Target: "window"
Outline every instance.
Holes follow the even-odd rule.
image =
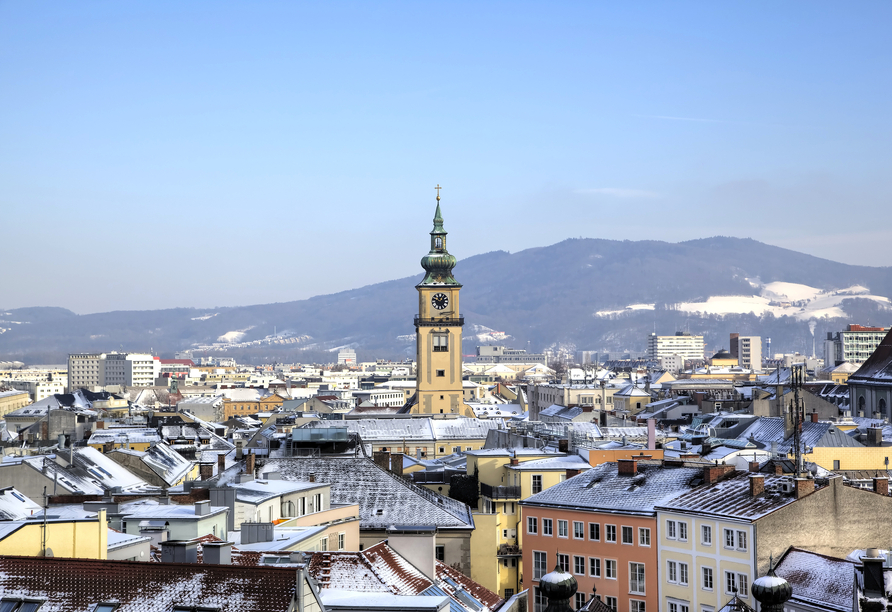
[[[610,579],[617,579],[617,561],[608,559],[605,562],[605,578]]]
[[[548,518],[543,518],[542,523],[542,535],[547,536],[553,536],[553,520]]]
[[[650,546],[650,528],[639,528],[639,546]]]
[[[600,523],[589,523],[589,539],[593,541],[600,541]]]
[[[589,572],[590,576],[601,578],[601,558],[589,558]]]
[[[702,588],[705,590],[713,590],[713,569],[708,567],[702,567]]]
[[[633,528],[629,526],[622,526],[622,544],[633,544]]]
[[[645,612],[645,601],[639,600],[630,600],[630,612]]]
[[[102,604],[97,604],[94,608],[92,612],[113,612],[117,608],[119,604],[107,603],[100,603]]]
[[[712,542],[712,527],[704,524],[701,528],[701,543],[706,546],[711,546]]]
[[[605,541],[610,542],[616,542],[617,538],[616,529],[616,525],[605,525],[606,534]]]
[[[435,548],[435,558],[439,561],[444,562],[445,558],[445,545],[437,545]]]
[[[629,567],[630,569],[629,584],[630,593],[643,594],[645,593],[645,568],[643,563],[630,562]]]
[[[569,565],[569,555],[565,554],[560,554],[560,552],[557,556],[558,561],[558,565],[563,572],[569,573],[570,570]]]
[[[678,524],[678,537],[679,541],[687,541],[688,537],[687,536],[687,523],[679,521]]]
[[[736,573],[725,571],[725,593],[734,595],[737,591]]]
[[[568,521],[564,520],[558,520],[558,536],[564,538],[568,538]]]
[[[532,494],[536,494],[542,491],[542,475],[532,475]]]
[[[433,352],[448,352],[448,333],[432,333],[433,347]]]
[[[534,606],[533,608],[534,612],[544,612],[547,606],[547,600],[538,587],[533,588],[534,594]]]
[[[734,529],[725,529],[725,548],[734,548]]]
[[[608,596],[605,598],[605,602],[608,608],[613,612],[617,612],[617,598],[615,597]]]
[[[738,584],[738,595],[745,598],[748,597],[748,576],[745,574],[737,574]]]
[[[689,580],[688,577],[688,564],[684,563],[678,563],[678,583],[681,585],[687,585]]]
[[[585,593],[581,593],[577,592],[574,596],[574,600],[576,609],[578,609],[585,605],[586,601],[586,597]]]
[[[439,377],[445,377],[445,370],[443,369],[437,369],[436,372],[436,376]],[[442,395],[441,398],[442,400]]]
[[[504,591],[504,599],[507,599],[506,600],[510,598],[514,595],[514,589],[508,588],[507,587]]]
[[[548,572],[547,567],[547,554],[544,552],[533,551],[533,579],[538,580]]]
[[[579,575],[585,575],[585,557],[579,556],[574,556],[574,574]]]
[[[747,535],[745,531],[736,531],[737,539],[737,549],[740,550],[745,551],[747,547]]]
[[[452,447],[452,453],[457,453],[461,452],[461,447],[460,446],[456,446]]]
[[[329,550],[328,549],[328,536],[321,538],[320,545],[320,550],[324,552]]]
[[[0,601],[0,612],[36,612],[43,603],[43,601],[27,600],[16,598],[5,598]]]
[[[667,581],[674,584],[678,582],[677,562],[673,561],[667,561]]]
[[[667,520],[666,527],[667,525],[667,539],[677,539],[677,522],[673,520]]]
[[[345,548],[345,533],[339,533],[338,536],[338,550],[344,550]]]
[[[677,602],[673,602],[669,601],[668,604],[668,612],[689,612],[689,606],[686,604]]]
[[[527,532],[530,534],[538,534],[538,521],[536,517],[528,517],[527,522]]]
[[[585,535],[584,534],[584,523],[580,521],[573,521],[574,535],[574,539],[584,539]]]

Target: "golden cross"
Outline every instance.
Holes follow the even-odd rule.
[[[440,199],[440,197],[439,192],[441,188],[438,183],[435,189],[437,190],[437,196],[436,198],[438,202]]]

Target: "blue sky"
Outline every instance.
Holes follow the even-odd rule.
[[[887,224],[892,178],[888,25],[892,10],[889,2],[466,2],[0,2],[0,209],[9,292],[0,292],[0,307],[61,306],[80,312],[184,306],[207,307],[294,300],[419,273],[439,182],[451,251],[459,258],[499,249],[512,252],[573,237],[681,240],[717,235],[748,237],[846,263],[892,266],[892,234]]]

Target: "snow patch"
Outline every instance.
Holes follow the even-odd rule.
[[[208,314],[197,317],[194,317],[190,319],[194,321],[203,320],[207,320],[212,318],[216,316],[220,313],[211,313],[213,314]]]
[[[231,344],[240,342],[245,336],[247,332],[254,328],[254,325],[249,327],[241,330],[231,331],[226,333],[222,335],[217,338],[217,342],[229,343]]]

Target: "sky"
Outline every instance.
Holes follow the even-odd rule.
[[[0,309],[56,305],[80,313],[184,307],[209,308],[296,300],[420,273],[439,183],[450,251],[460,259],[495,250],[517,251],[579,237],[678,241],[719,235],[745,237],[850,264],[892,266],[892,230],[886,222],[892,193],[890,2],[283,2],[101,2],[0,2],[0,258],[7,273],[0,289]]]

